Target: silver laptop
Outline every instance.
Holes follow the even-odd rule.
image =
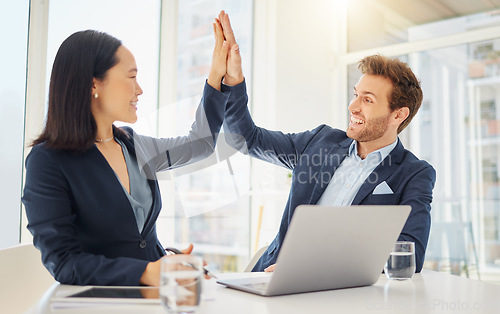
[[[410,206],[402,205],[392,206],[360,206],[332,207],[312,205],[302,205],[297,207],[294,214],[277,260],[275,271],[271,276],[220,280],[216,282],[228,287],[265,296],[269,296],[316,291],[372,285],[378,280],[391,250],[401,231],[411,210]]]

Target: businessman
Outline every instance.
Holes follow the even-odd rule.
[[[368,56],[360,61],[358,67],[362,75],[354,88],[353,97],[348,107],[350,114],[348,129],[344,131],[321,125],[312,130],[293,134],[267,130],[255,125],[246,106],[247,94],[241,66],[241,58],[227,14],[221,13],[217,22],[221,23],[229,51],[222,89],[231,93],[226,107],[225,122],[226,138],[231,145],[243,152],[265,161],[288,168],[293,171],[290,194],[282,218],[279,230],[275,238],[255,265],[252,271],[272,271],[296,207],[302,204],[313,204],[333,206],[364,205],[410,205],[412,209],[398,240],[415,242],[417,273],[422,269],[430,229],[432,192],[436,177],[433,167],[404,148],[397,135],[409,124],[421,105],[423,96],[419,81],[406,63],[379,55]]]

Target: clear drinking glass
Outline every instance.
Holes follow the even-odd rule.
[[[404,280],[411,279],[414,273],[416,268],[415,263],[415,249],[414,242],[406,241],[397,241],[394,246],[386,263],[384,269],[387,278],[391,279],[400,280]]]
[[[164,306],[168,313],[194,313],[198,310],[201,298],[203,271],[203,262],[201,257],[185,254],[178,254],[176,255],[167,255],[162,258],[161,265],[160,292],[160,298]]]

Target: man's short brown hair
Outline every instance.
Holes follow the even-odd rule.
[[[409,107],[409,116],[398,126],[398,133],[408,126],[411,121],[416,114],[422,103],[423,95],[420,85],[420,83],[408,65],[398,59],[392,59],[379,55],[372,55],[364,58],[359,62],[358,69],[364,74],[375,75],[379,75],[388,79],[393,83],[392,93],[388,97],[390,107],[392,111],[404,107]]]

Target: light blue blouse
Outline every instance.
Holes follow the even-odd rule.
[[[128,193],[122,183],[122,187],[130,203],[136,218],[139,233],[141,233],[144,227],[152,206],[153,200],[152,192],[149,184],[145,176],[141,175],[136,158],[130,154],[125,144],[115,137],[115,140],[121,145],[127,168],[129,176],[130,188],[130,193]],[[115,174],[119,181],[119,179],[116,173]]]

